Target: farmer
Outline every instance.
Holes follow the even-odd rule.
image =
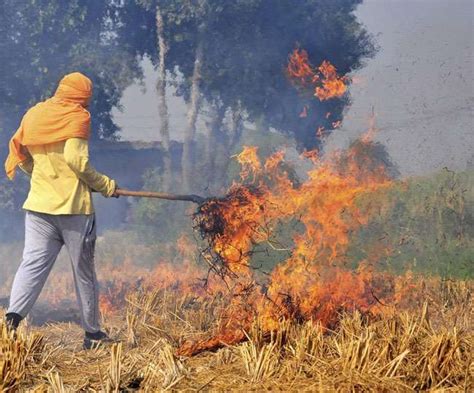
[[[5,169],[8,177],[13,180],[17,166],[31,176],[30,190],[23,207],[26,211],[25,230],[25,243],[22,261],[14,278],[6,320],[8,328],[15,330],[34,305],[61,249],[64,244],[71,260],[77,298],[81,313],[82,325],[85,331],[84,348],[88,349],[110,339],[99,329],[98,288],[94,264],[94,252],[96,236],[96,225],[91,193],[92,189],[107,197],[115,196],[116,187],[115,181],[93,169],[89,163],[88,154],[88,141],[90,134],[90,114],[87,109],[92,95],[92,81],[80,73],[76,72],[67,75],[61,80],[53,97],[32,107],[24,116],[19,128],[10,141],[8,158],[5,163]]]

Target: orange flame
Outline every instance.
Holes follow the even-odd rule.
[[[385,303],[398,299],[393,294],[397,284],[393,278],[369,268],[370,264],[361,264],[355,272],[345,267],[349,261],[346,254],[352,233],[370,221],[379,212],[375,206],[363,208],[358,202],[360,197],[392,185],[385,171],[364,154],[370,141],[361,141],[346,150],[321,159],[316,152],[306,152],[301,159],[311,158],[312,167],[303,181],[293,180],[283,151],[276,152],[265,160],[259,159],[257,147],[246,147],[236,158],[242,167],[241,182],[232,185],[226,198],[213,200],[201,206],[200,219],[211,227],[215,224],[208,221],[208,213],[216,209],[221,226],[212,241],[210,249],[203,256],[212,259],[212,254],[218,254],[233,278],[228,286],[218,277],[211,275],[205,287],[201,279],[206,274],[192,260],[194,255],[193,244],[186,238],[179,239],[177,247],[184,263],[161,262],[152,270],[136,267],[130,260],[121,266],[106,268],[107,274],[99,278],[103,285],[101,304],[102,313],[112,313],[124,308],[127,294],[136,288],[173,290],[176,294],[192,294],[197,298],[205,299],[219,294],[227,294],[227,307],[219,312],[219,323],[210,339],[184,343],[178,352],[183,355],[189,355],[226,343],[231,344],[242,340],[255,318],[259,318],[263,328],[269,331],[276,329],[281,319],[314,320],[329,328],[335,327],[342,311],[358,310],[365,313],[380,313],[379,298]],[[263,246],[285,256],[264,282],[252,266],[254,248]],[[294,234],[283,241],[275,235],[279,226],[296,221],[298,228]],[[379,255],[385,250],[376,250]],[[124,278],[123,271],[129,273]]]
[[[324,61],[318,69],[323,76],[323,78],[317,78],[322,81],[322,86],[316,86],[315,91],[315,95],[322,101],[330,99],[336,97],[342,97],[345,93],[347,89],[345,82],[345,78],[337,76],[336,68],[331,64],[327,61]]]
[[[304,154],[312,159],[314,166],[308,173],[308,178],[300,184],[295,184],[286,168],[284,151],[275,153],[263,161],[259,159],[256,148],[247,147],[236,157],[242,166],[241,178],[243,183],[233,185],[227,198],[210,202],[209,206],[204,206],[197,218],[209,228],[213,228],[213,223],[208,220],[211,209],[217,209],[219,220],[219,233],[211,240],[212,250],[233,275],[235,284],[232,303],[226,312],[231,323],[224,326],[215,337],[224,342],[233,342],[242,336],[238,332],[247,327],[254,313],[259,316],[265,329],[274,330],[282,318],[314,319],[319,321],[325,326],[331,326],[336,323],[340,310],[376,311],[378,305],[377,298],[382,298],[390,292],[390,281],[380,273],[374,273],[362,264],[355,273],[344,267],[348,261],[345,255],[350,239],[350,234],[370,221],[371,216],[377,214],[376,209],[361,209],[357,202],[359,197],[391,184],[383,169],[371,162],[371,158],[363,155],[365,150],[357,144],[347,151],[337,153],[324,160],[318,159],[317,154]],[[251,267],[252,254],[255,246],[263,246],[286,252],[290,251],[290,256],[272,271],[262,290]],[[302,227],[293,235],[291,248],[283,247],[274,237],[274,231],[278,226],[296,219]],[[190,354],[209,347],[212,340],[183,346],[181,354]],[[372,288],[383,288],[388,285],[376,299]],[[361,141],[362,146],[371,141]]]
[[[295,49],[290,56],[287,67],[287,73],[294,84],[304,89],[311,88],[315,97],[322,101],[334,98],[340,98],[347,92],[347,84],[348,78],[344,76],[340,77],[337,73],[336,68],[329,62],[325,60],[320,66],[316,68],[311,65],[309,61],[308,54],[305,50]]]

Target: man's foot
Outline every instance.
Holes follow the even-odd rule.
[[[113,341],[114,340],[110,339],[106,333],[101,331],[97,331],[99,332],[93,333],[86,332],[85,335],[83,345],[83,349],[87,350],[94,349],[104,344],[108,343],[112,343]]]
[[[17,328],[18,330],[19,325],[23,318],[22,316],[16,313],[10,312],[12,313],[7,313],[5,316],[5,321],[7,329],[10,333],[10,331],[16,332]]]

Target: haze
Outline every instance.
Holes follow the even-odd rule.
[[[403,175],[412,175],[428,173],[447,167],[452,170],[464,170],[473,163],[474,140],[473,123],[474,86],[473,81],[473,28],[474,2],[463,0],[367,0],[358,8],[357,15],[375,37],[380,50],[375,57],[367,62],[367,66],[354,74],[356,81],[351,88],[352,105],[347,112],[342,128],[334,131],[327,142],[326,150],[344,146],[367,129],[369,116],[374,108],[378,132],[375,138],[386,145],[389,153]],[[154,87],[157,76],[150,63],[145,61],[143,65],[145,70],[144,86],[134,85],[126,90],[122,100],[124,112],[114,111],[114,115],[122,129],[122,140],[134,140],[159,141],[157,103]],[[169,92],[172,139],[181,140],[186,118],[186,108],[182,100]]]

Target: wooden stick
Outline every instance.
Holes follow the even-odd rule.
[[[160,192],[142,191],[135,191],[123,189],[118,188],[115,192],[116,195],[121,196],[143,197],[150,198],[156,198],[161,199],[172,200],[189,201],[197,204],[201,204],[207,199],[200,196],[192,194],[190,195],[184,195],[164,193]]]

